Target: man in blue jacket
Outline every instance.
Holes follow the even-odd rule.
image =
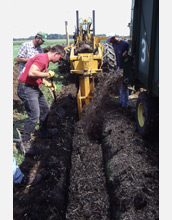
[[[122,68],[122,63],[124,59],[127,55],[129,48],[129,43],[127,41],[123,40],[120,40],[116,35],[111,37],[107,40],[108,43],[112,43],[116,57],[118,70],[121,68]],[[129,92],[127,84],[129,82],[125,79],[124,79],[120,87],[120,102],[122,105],[122,107],[128,107],[128,100]]]

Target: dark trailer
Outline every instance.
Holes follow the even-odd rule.
[[[140,94],[137,101],[136,108],[136,117],[137,127],[140,133],[144,136],[150,135],[156,120],[159,116],[159,0],[132,0],[131,17],[131,21],[129,25],[130,26],[129,55],[133,58],[134,62],[134,75],[132,71],[132,79],[134,80],[134,84],[141,87],[146,90]]]

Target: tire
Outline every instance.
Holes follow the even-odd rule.
[[[107,43],[106,42],[103,46],[103,67],[102,65],[103,72],[113,72],[116,67],[117,67],[116,56],[113,48],[112,45],[111,45]]]
[[[136,122],[137,128],[139,132],[142,136],[146,138],[146,137],[150,137],[152,133],[154,121],[154,114],[153,101],[151,97],[145,92],[142,92],[139,96],[136,105]]]

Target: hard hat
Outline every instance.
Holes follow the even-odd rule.
[[[47,41],[47,37],[46,33],[40,32],[39,32],[35,35],[38,37],[44,41],[44,42]]]

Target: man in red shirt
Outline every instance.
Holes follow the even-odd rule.
[[[47,72],[47,67],[48,69],[49,62],[57,63],[64,57],[65,53],[64,49],[61,45],[57,45],[53,47],[48,53],[38,54],[28,60],[19,78],[17,94],[22,101],[25,107],[28,117],[25,122],[24,129],[22,136],[21,148],[24,154],[34,154],[34,150],[31,147],[30,138],[31,140],[31,133],[33,133],[39,118],[40,124],[40,128],[41,136],[48,137],[53,135],[57,133],[57,128],[51,129],[47,129],[47,122],[50,109],[49,105],[44,96],[42,92],[39,88],[39,86],[41,83],[48,87],[49,87],[55,90],[55,85],[48,82],[45,78],[49,78],[53,77],[55,73],[51,70]]]

